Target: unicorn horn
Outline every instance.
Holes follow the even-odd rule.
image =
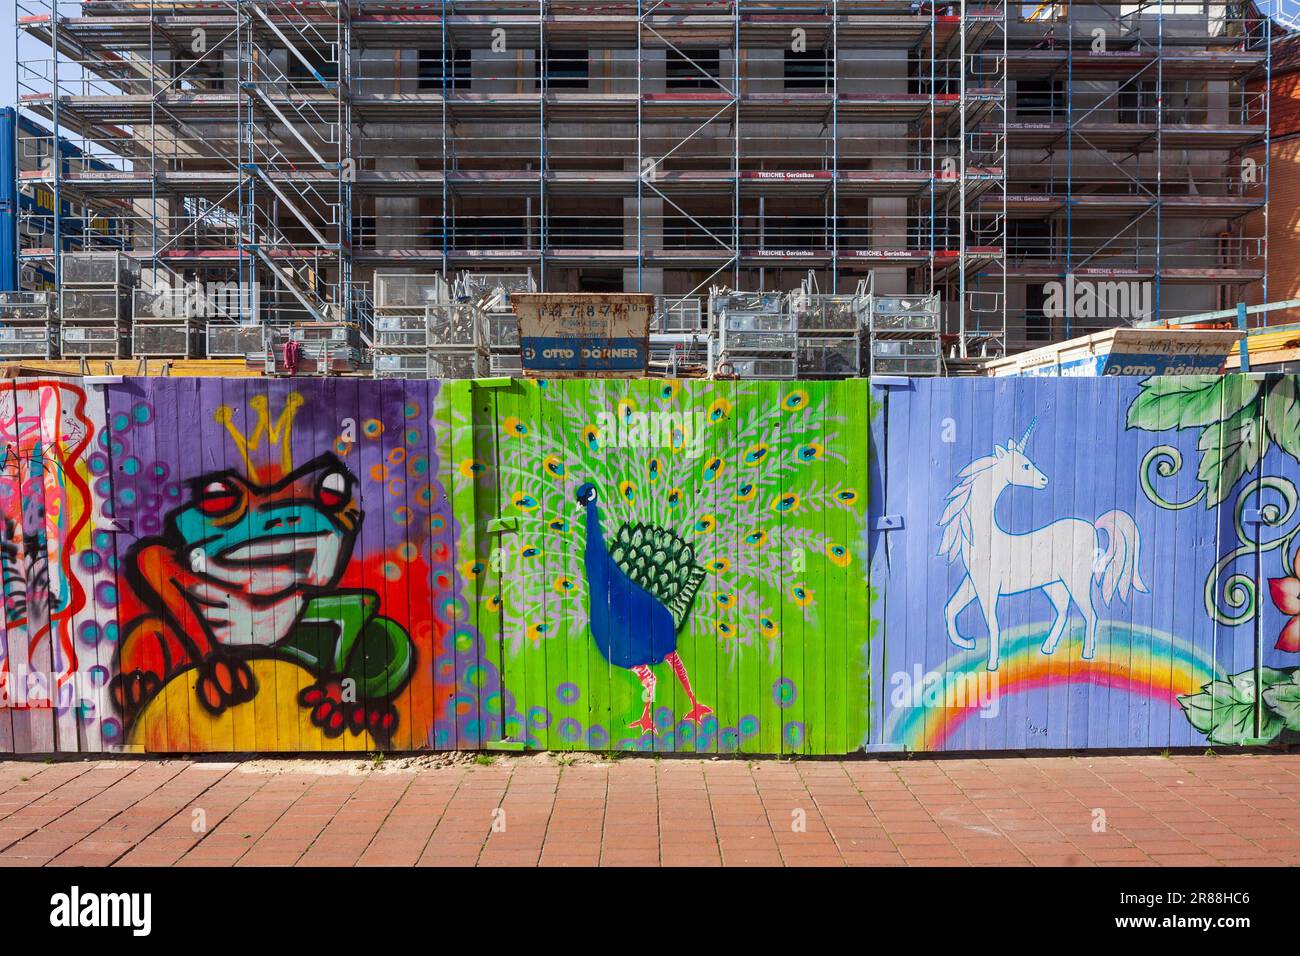
[[[1023,450],[1026,446],[1028,440],[1037,423],[1037,416],[1034,416],[1022,436],[1016,444],[1018,449]]]

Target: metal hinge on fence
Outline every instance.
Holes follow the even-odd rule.
[[[470,380],[470,384],[472,388],[481,389],[488,389],[509,388],[515,380],[509,377],[494,377],[492,378],[482,378]]]

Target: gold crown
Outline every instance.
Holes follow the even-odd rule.
[[[300,393],[292,392],[286,396],[283,409],[278,419],[272,424],[267,396],[261,395],[253,397],[248,404],[257,417],[250,435],[246,435],[234,422],[235,411],[231,406],[221,405],[214,412],[215,420],[226,427],[245,463],[248,480],[260,484],[267,484],[290,473],[293,467],[290,440],[293,419],[305,400]],[[264,438],[268,460],[260,468],[253,457],[263,445]],[[271,458],[277,445],[279,458],[278,464]]]

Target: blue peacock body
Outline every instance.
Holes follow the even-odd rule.
[[[643,522],[623,522],[608,545],[603,534],[595,487],[588,483],[578,487],[576,498],[586,509],[586,540],[584,559],[589,598],[589,629],[598,648],[610,663],[625,668],[658,664],[677,649],[677,635],[684,623],[707,572],[696,562],[694,549],[675,532]]]

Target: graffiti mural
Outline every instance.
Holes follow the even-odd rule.
[[[1264,624],[1277,664],[1300,651],[1300,556],[1296,477],[1300,460],[1300,393],[1295,376],[1233,377],[1192,376],[1186,380],[1148,379],[1128,409],[1128,425],[1157,434],[1183,429],[1196,436],[1198,490],[1183,500],[1162,497],[1158,486],[1183,468],[1183,455],[1177,444],[1154,445],[1143,460],[1141,476],[1145,495],[1165,511],[1175,514],[1199,506],[1225,513],[1231,531],[1217,561],[1207,570],[1202,593],[1206,618],[1228,629],[1281,615],[1283,625]],[[1232,744],[1273,741],[1300,732],[1300,684],[1294,679],[1300,668],[1267,666],[1256,652],[1250,668],[1221,676],[1179,699],[1189,721],[1213,743]],[[1272,607],[1260,602],[1257,569],[1264,571]],[[1266,572],[1271,563],[1278,577]]]
[[[869,630],[862,531],[868,504],[866,383],[557,382],[523,382],[494,396],[501,426],[482,460],[463,461],[458,473],[494,490],[492,504],[510,525],[463,568],[481,587],[480,630],[499,639],[509,700],[501,709],[505,736],[533,747],[633,749],[698,752],[845,752],[865,730],[865,651]]]
[[[4,598],[3,634],[0,638],[0,739],[16,750],[79,749],[75,716],[88,708],[80,679],[101,679],[106,672],[81,673],[74,635],[87,604],[84,582],[74,566],[74,556],[86,545],[91,509],[86,453],[95,430],[85,392],[79,385],[61,382],[32,383],[17,382],[0,384],[0,439],[4,444],[3,463],[0,467],[0,582]]]
[[[405,384],[139,380],[105,388],[106,418],[101,465],[107,534],[100,563],[117,571],[97,595],[112,627],[110,705],[104,738],[149,750],[412,749],[428,745],[436,694],[428,664],[445,651],[452,628],[454,521],[443,487],[445,444],[437,382]]]
[[[515,748],[847,752],[867,731],[866,649],[869,638],[865,553],[869,397],[866,383],[772,384],[548,381],[515,383],[126,379],[82,385],[20,382],[0,395],[0,420],[11,434],[1,494],[5,689],[17,689],[16,671],[50,674],[45,695],[8,693],[0,714],[5,749],[120,749],[151,752]]]
[[[294,415],[304,399],[293,391],[274,425],[263,395],[249,401],[256,420],[250,437],[233,425],[233,408],[219,405],[215,417],[227,428],[242,460],[240,468],[207,473],[188,479],[184,503],[166,516],[163,535],[139,539],[127,551],[124,572],[133,592],[150,611],[126,625],[114,683],[115,701],[129,722],[157,690],[189,666],[195,669],[195,696],[205,710],[217,717],[229,706],[253,700],[260,688],[249,662],[260,657],[302,664],[317,680],[299,694],[300,703],[311,708],[311,721],[329,737],[365,729],[382,742],[390,742],[396,722],[393,699],[410,677],[414,647],[403,627],[377,613],[381,600],[373,589],[340,589],[363,519],[355,489],[358,480],[337,455],[328,451],[295,469],[289,442]],[[256,460],[263,445],[272,453],[268,462]],[[356,693],[344,694],[345,680]]]
[[[1131,516],[1122,510],[1109,511],[1094,522],[1065,517],[1026,532],[1008,532],[998,525],[995,516],[998,499],[1010,486],[1045,489],[1049,481],[1026,454],[1036,418],[1019,438],[994,447],[994,453],[974,460],[959,472],[960,482],[947,494],[948,503],[940,520],[943,531],[939,552],[952,560],[960,557],[966,573],[944,609],[950,641],[959,648],[973,649],[974,641],[959,634],[956,620],[963,609],[976,600],[988,632],[988,670],[998,670],[1000,648],[997,603],[1001,597],[1041,589],[1056,613],[1041,649],[1043,654],[1052,654],[1061,640],[1073,605],[1084,618],[1084,638],[1080,656],[1086,661],[1095,657],[1097,617],[1091,587],[1094,578],[1102,584],[1102,598],[1107,605],[1117,592],[1123,601],[1131,590],[1147,592],[1138,572],[1140,536]],[[1096,532],[1104,532],[1105,548],[1098,546]]]
[[[19,379],[0,384],[4,466],[0,473],[0,751],[93,751],[198,752],[519,749],[836,754],[870,751],[1254,745],[1300,740],[1300,386],[1294,376],[868,381],[828,383],[587,380],[377,381],[350,379]]]
[[[872,661],[874,727],[864,744],[871,749],[1021,749],[1031,747],[1159,747],[1273,742],[1300,729],[1300,683],[1296,683],[1300,604],[1296,478],[1300,471],[1300,414],[1294,377],[1185,376],[1181,377],[915,382],[873,388],[886,408],[872,447],[882,472],[881,515],[897,515],[888,530],[873,532],[871,584],[884,625]]]

